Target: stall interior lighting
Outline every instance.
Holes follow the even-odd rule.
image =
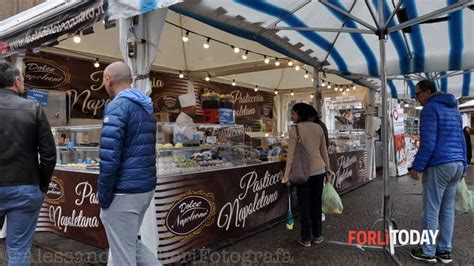
[[[276,88],[274,91],[275,96],[276,95],[278,95],[278,90]]]
[[[234,80],[233,78],[232,85],[232,86],[236,86],[235,78]]]
[[[81,38],[77,33],[75,36],[74,34],[73,41],[74,43],[79,44],[81,42]]]
[[[210,77],[208,76],[206,76],[205,79],[206,81],[210,81]]]
[[[314,98],[314,94],[312,93],[310,96],[311,100],[312,99]]]
[[[275,60],[275,66],[278,66],[276,67],[280,66],[280,63],[278,59],[279,58],[275,58],[276,62]]]
[[[189,31],[186,31],[185,35],[182,37],[182,41],[184,42],[188,42],[189,40]]]
[[[247,51],[243,54],[242,55],[242,59],[245,60],[249,57],[248,56],[249,51]]]
[[[307,70],[305,74],[304,73],[304,78],[307,78],[305,79],[309,78],[309,75]]]
[[[95,68],[99,68],[100,66],[99,60],[97,57],[96,59],[93,65],[94,65]]]
[[[203,44],[203,48],[205,49],[209,49],[210,45],[210,38],[208,38],[206,42]]]
[[[232,47],[234,52],[235,53],[239,53],[240,52],[240,48],[236,47]]]
[[[294,94],[293,90],[291,90],[290,95],[293,96],[294,96]]]
[[[180,79],[184,78],[184,73],[183,75],[182,71],[179,71],[179,77]]]
[[[258,92],[259,88],[258,90],[258,85],[255,85],[254,91],[257,92]]]
[[[291,67],[293,66],[293,61],[289,60],[291,61],[288,61],[288,66]]]
[[[296,65],[294,69],[296,70],[294,71],[299,71],[301,67],[298,65]]]
[[[269,58],[266,57],[268,56],[264,56],[264,63],[267,64],[270,62]]]

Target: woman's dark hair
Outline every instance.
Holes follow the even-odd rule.
[[[312,121],[314,114],[314,108],[311,106],[307,104],[303,103],[298,103],[294,105],[292,109],[297,115],[298,113],[298,121],[295,122],[297,122]]]
[[[319,123],[320,121],[319,113],[318,112],[314,107],[310,105],[311,108],[313,113],[310,118],[311,121],[315,123]]]

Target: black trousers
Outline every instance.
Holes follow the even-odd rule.
[[[312,237],[317,238],[321,236],[322,232],[322,222],[321,218],[322,214],[322,194],[325,174],[311,176],[307,182],[303,184],[297,186],[298,205],[299,207],[301,227],[301,237],[303,241],[310,241]]]

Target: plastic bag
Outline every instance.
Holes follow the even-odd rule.
[[[331,183],[327,182],[326,182],[323,189],[322,196],[322,212],[326,214],[341,214],[343,211],[343,205],[341,199],[339,195],[334,188]]]
[[[456,196],[456,203],[455,208],[457,213],[464,213],[473,212],[474,210],[473,201],[474,193],[468,190],[468,188],[464,177],[460,182],[458,186],[458,188]]]

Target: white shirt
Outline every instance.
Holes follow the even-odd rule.
[[[173,131],[174,139],[176,139],[176,136],[180,134],[184,136],[187,140],[193,140],[193,136],[194,134],[198,134],[198,132],[195,126],[194,125],[193,119],[185,113],[181,112],[177,117]]]

